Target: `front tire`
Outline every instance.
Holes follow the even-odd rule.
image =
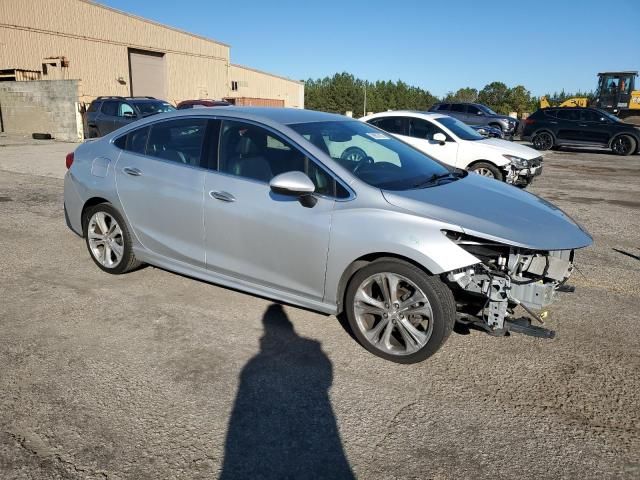
[[[346,292],[345,307],[349,324],[357,340],[370,352],[382,358],[398,363],[408,364],[422,361],[434,354],[444,343],[452,331],[456,316],[456,309],[453,296],[449,288],[437,277],[429,275],[414,265],[395,259],[386,259],[371,263],[357,272],[350,281]]]
[[[84,215],[83,222],[83,231],[87,248],[92,259],[101,270],[111,274],[124,274],[137,268],[142,264],[135,257],[132,248],[131,236],[124,220],[117,210],[107,202],[88,208]]]
[[[503,181],[504,177],[503,173],[499,168],[492,164],[488,162],[477,162],[468,168],[469,171],[480,175],[489,178],[495,179],[499,181]]]
[[[611,149],[615,154],[623,156],[627,156],[635,152],[637,145],[635,139],[630,136],[626,135],[620,135],[614,139],[611,145]]]

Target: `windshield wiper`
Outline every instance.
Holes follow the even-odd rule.
[[[465,173],[454,171],[453,172],[449,172],[441,174],[434,174],[425,180],[417,183],[411,188],[418,188],[425,187],[431,184],[437,183],[438,181],[443,179],[452,177],[457,179],[463,177]]]

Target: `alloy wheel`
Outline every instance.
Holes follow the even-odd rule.
[[[358,287],[354,300],[354,310],[357,326],[370,344],[388,354],[401,356],[415,353],[426,345],[430,338],[433,330],[433,312],[429,301],[425,293],[413,282],[404,276],[388,272],[381,272],[373,275],[365,279]]]
[[[612,148],[615,154],[624,155],[628,154],[630,149],[632,148],[632,144],[630,139],[625,136],[620,136],[613,141]]]
[[[473,169],[474,173],[490,178],[495,178],[495,177],[492,171],[484,167],[481,167],[474,170]]]
[[[89,248],[96,261],[106,268],[111,269],[117,267],[123,258],[124,252],[124,241],[122,229],[118,224],[114,217],[103,211],[97,211],[90,219],[88,225],[87,232]]]
[[[550,149],[553,145],[553,139],[549,133],[544,132],[539,134],[534,137],[533,142],[534,147],[538,150],[546,150]]]

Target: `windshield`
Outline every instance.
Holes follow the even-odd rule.
[[[488,107],[480,104],[481,105],[477,105],[478,107],[486,113],[492,115],[498,115],[498,114]]]
[[[155,114],[160,113],[168,112],[176,110],[172,105],[166,102],[140,102],[136,104],[136,105],[140,111],[143,116],[147,116]]]
[[[459,138],[463,140],[469,140],[473,141],[478,140],[482,140],[485,138],[473,129],[464,123],[452,117],[446,117],[436,118],[435,120],[440,123],[446,127],[454,134]]]
[[[294,130],[333,158],[338,163],[350,171],[357,177],[368,184],[378,188],[390,190],[404,190],[438,185],[443,178],[453,180],[465,175],[457,173],[388,134],[360,121],[330,121],[288,125]]]

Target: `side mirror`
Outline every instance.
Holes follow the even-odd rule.
[[[477,112],[477,115],[484,115],[484,112],[480,110]]]
[[[315,190],[315,186],[308,176],[302,172],[298,171],[289,171],[278,175],[272,178],[269,184],[272,191],[279,194],[299,197],[299,201],[304,207],[311,208],[317,203],[317,198],[312,194]]]
[[[437,142],[441,145],[444,145],[446,141],[446,137],[443,133],[439,132],[433,135],[433,140]]]

